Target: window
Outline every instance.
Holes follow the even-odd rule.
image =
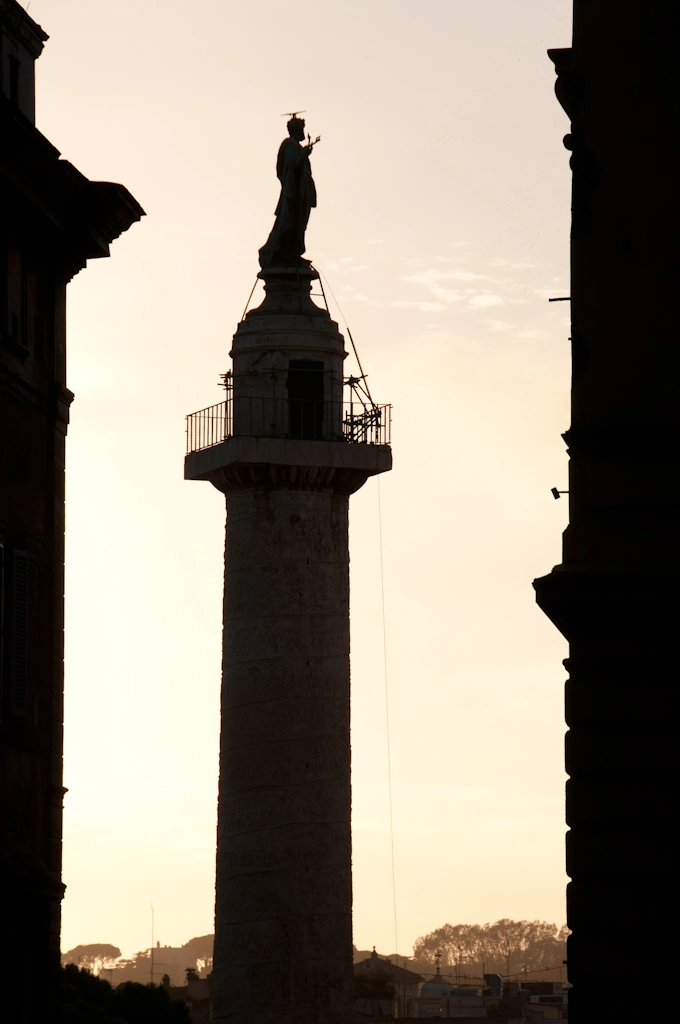
[[[290,360],[287,382],[289,408],[289,437],[294,439],[319,440],[323,438],[324,396],[324,381],[323,362],[310,360]]]

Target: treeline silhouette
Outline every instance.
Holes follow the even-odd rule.
[[[140,951],[130,958],[123,958],[119,947],[106,943],[80,944],[61,955],[62,965],[71,965],[86,969],[95,976],[106,970],[107,978],[115,987],[127,981],[147,984],[151,979],[151,949]],[[168,975],[172,985],[184,985],[186,969],[192,969],[204,975],[211,972],[213,952],[213,934],[193,938],[178,948],[160,947],[154,950],[154,979],[159,982],[164,973]],[[170,955],[174,960],[168,962]]]
[[[414,945],[414,961],[432,963],[439,952],[441,969],[452,968],[462,972],[463,967],[474,968],[465,973],[481,976],[482,964],[486,973],[497,973],[504,977],[532,975],[534,981],[546,976],[547,970],[553,968],[558,972],[566,956],[566,940],[569,933],[567,927],[540,921],[501,919],[494,923],[478,924],[446,924],[417,939]]]
[[[59,1018],[61,1024],[141,1024],[191,1024],[191,1018],[184,1001],[171,1000],[168,990],[163,987],[126,982],[115,988],[86,969],[70,964],[61,968]]]
[[[493,923],[479,924],[445,924],[415,941],[412,958],[393,955],[393,962],[428,975],[432,972],[437,952],[442,971],[450,978],[456,976],[481,979],[482,965],[486,973],[497,973],[504,977],[532,976],[529,980],[559,980],[562,973],[560,969],[566,957],[567,927],[542,921],[501,919]],[[95,976],[104,968],[114,986],[127,982],[149,983],[150,977],[150,950],[139,951],[133,958],[123,959],[119,947],[106,943],[78,945],[62,955],[62,964],[86,968]],[[193,938],[179,948],[180,959],[172,967],[163,963],[169,951],[165,946],[155,951],[157,958],[157,979],[167,972],[173,984],[183,984],[186,968],[194,968],[204,975],[212,970],[213,938],[211,934]],[[355,959],[370,956],[368,952],[362,955],[355,948]]]
[[[81,944],[61,955],[61,965],[73,965],[85,968],[96,975],[104,968],[121,958],[121,950],[116,946],[106,943],[96,943],[92,944]]]

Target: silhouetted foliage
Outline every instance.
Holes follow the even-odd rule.
[[[62,964],[72,964],[90,969],[94,974],[98,974],[101,969],[121,957],[121,952],[119,948],[108,943],[80,944],[62,955],[61,960]]]
[[[179,949],[183,960],[177,960],[178,949],[172,949],[170,959],[167,955],[170,947],[154,948],[154,969],[152,973],[151,949],[138,951],[132,958],[123,959],[119,947],[106,943],[78,945],[61,956],[62,965],[72,964],[89,969],[94,975],[100,975],[103,969],[107,970],[106,979],[115,987],[126,982],[134,982],[145,985],[152,980],[157,983],[160,977],[168,976],[170,985],[180,986],[185,983],[185,973],[187,968],[195,970],[198,977],[209,975],[212,969],[214,936],[210,934],[192,938]]]
[[[202,936],[195,937],[187,941],[182,947],[183,951],[190,954],[197,959],[204,960],[208,959],[212,960],[213,955],[214,935],[210,934]]]
[[[502,919],[492,924],[474,925],[460,924],[456,925],[446,924],[429,934],[418,939],[414,945],[414,956],[418,961],[427,960],[432,961],[437,950],[442,953],[443,965],[485,964],[486,973],[497,973],[503,976],[535,971],[560,966],[566,957],[566,940],[568,933],[567,927],[539,921],[518,921]]]
[[[182,950],[197,962],[197,967],[199,970],[204,969],[208,971],[212,968],[213,960],[213,956],[214,934],[205,935],[193,938],[183,945]]]
[[[190,1017],[184,1002],[171,1000],[166,988],[129,982],[125,982],[115,989],[107,982],[96,977],[88,970],[70,964],[62,967],[60,995],[60,1024],[190,1024]]]
[[[190,1018],[186,1005],[183,1001],[171,1001],[167,988],[148,985],[143,985],[133,982],[125,982],[113,991],[120,1005],[119,1015],[129,1024],[185,1024],[189,1024]]]
[[[195,937],[180,947],[155,947],[153,951],[154,955],[154,982],[167,973],[171,985],[180,986],[184,984],[186,968],[190,967],[195,970],[199,976],[210,973],[212,967],[213,945],[213,934]],[[130,981],[145,984],[151,980],[151,951],[147,949],[138,952],[130,959],[118,961],[112,964],[113,970],[109,979],[114,986]]]

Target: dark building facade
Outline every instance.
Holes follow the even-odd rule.
[[[570,460],[570,523],[564,534],[563,562],[535,584],[539,604],[571,644],[566,685],[567,839],[568,894],[570,1017],[575,1023],[648,1019],[648,997],[640,984],[605,991],[600,981],[653,950],[670,950],[677,858],[673,819],[676,800],[679,574],[680,558],[679,384],[680,380],[679,223],[680,140],[675,92],[678,4],[670,0],[575,0],[572,49],[549,51],[558,75],[556,93],[572,124],[565,141],[573,170],[571,255],[572,415],[566,439]]]
[[[34,63],[48,37],[15,0],[0,0],[0,558],[0,878],[0,947],[7,970],[3,1011],[15,1023],[55,1021],[60,945],[62,781],[64,533],[64,448],[72,394],[66,386],[65,298],[67,282],[92,258],[108,256],[110,243],[144,214],[139,205],[122,185],[87,180],[34,127]]]

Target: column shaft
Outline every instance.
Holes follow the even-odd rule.
[[[351,844],[350,823],[348,497],[325,490],[255,487],[228,490],[224,600],[224,644],[216,896],[216,921],[213,1020],[253,1024],[347,1024],[352,1010]]]

